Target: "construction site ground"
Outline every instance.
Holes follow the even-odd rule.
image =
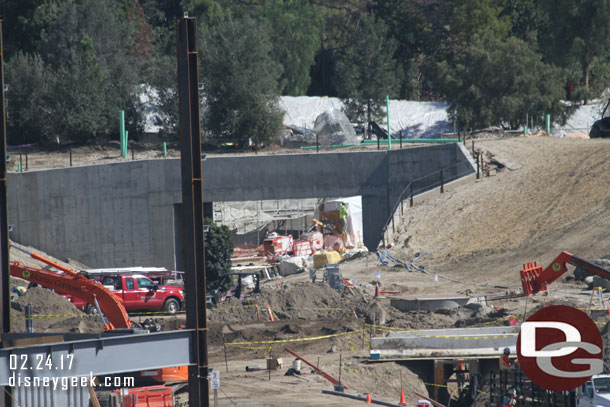
[[[522,298],[519,273],[524,263],[536,261],[545,268],[563,249],[588,260],[610,253],[608,241],[610,198],[608,185],[610,141],[590,140],[510,137],[475,141],[475,149],[481,151],[487,165],[498,170],[486,176],[447,189],[445,193],[431,194],[412,208],[407,208],[389,253],[402,262],[415,264],[427,272],[409,272],[405,267],[392,263],[382,267],[376,254],[372,252],[340,264],[341,274],[356,287],[340,295],[320,281],[312,285],[308,272],[263,282],[261,294],[246,294],[244,302],[231,298],[209,312],[209,364],[221,371],[221,388],[218,393],[220,406],[330,406],[353,405],[354,401],[321,394],[322,389],[332,390],[332,385],[303,365],[304,377],[284,376],[294,358],[283,349],[287,346],[338,379],[341,359],[341,380],[353,394],[372,393],[372,397],[391,402],[399,402],[401,375],[408,403],[413,406],[418,398],[413,392],[428,393],[417,373],[398,363],[364,364],[369,352],[368,341],[371,335],[384,335],[387,330],[370,328],[369,324],[408,329],[505,325],[508,314],[519,318],[546,303],[588,307],[591,302],[591,292],[584,283],[574,280],[570,273],[551,285],[548,293]],[[102,328],[99,319],[81,314],[61,297],[37,290],[20,297],[13,309],[14,330],[23,331],[22,308],[28,298],[39,315],[65,315],[35,319],[36,331],[95,331]],[[391,307],[388,298],[374,298],[376,280],[386,290],[407,294],[459,294],[488,296],[488,306],[405,313]],[[265,369],[267,355],[284,358],[282,370],[246,372],[246,366],[257,365]],[[175,329],[184,324],[184,315],[159,317],[165,329]],[[12,250],[10,258],[30,263],[34,261]],[[275,322],[269,321],[267,304],[274,314]],[[608,348],[608,333],[604,333],[604,345]],[[603,327],[607,317],[598,320]],[[17,285],[26,283],[12,280]]]

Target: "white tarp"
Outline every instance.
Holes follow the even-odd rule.
[[[391,133],[397,138],[402,130],[404,138],[438,138],[441,134],[453,132],[453,124],[449,121],[447,113],[448,104],[441,102],[423,102],[400,100],[389,100]],[[309,129],[313,129],[317,117],[322,113],[332,108],[343,110],[344,106],[341,100],[337,98],[300,96],[296,97],[284,96],[280,98],[280,108],[285,112],[284,121],[285,126],[292,125]],[[385,118],[378,124],[385,129],[387,124]]]

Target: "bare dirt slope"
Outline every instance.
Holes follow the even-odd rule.
[[[392,252],[404,260],[410,260],[417,254],[446,245],[450,247],[427,255],[419,262],[430,271],[448,274],[473,281],[519,286],[519,271],[524,263],[534,260],[545,267],[563,250],[588,258],[597,258],[610,251],[609,233],[610,227],[610,160],[610,143],[605,140],[574,140],[539,137],[532,139],[516,138],[499,140],[477,141],[476,147],[496,156],[500,160],[510,161],[521,168],[512,171],[505,168],[496,175],[453,188],[448,193],[436,195],[408,210],[402,224]]]

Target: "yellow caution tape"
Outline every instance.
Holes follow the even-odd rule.
[[[343,336],[353,334],[361,333],[361,331],[352,331],[348,332],[314,337],[301,338],[289,339],[275,340],[261,341],[239,342],[228,342],[223,344],[230,346],[244,345],[261,344],[284,343],[296,342],[311,341],[333,338],[334,337]]]
[[[420,334],[414,332],[421,330],[413,330],[381,326],[368,324],[365,324],[366,326],[373,327],[380,329],[400,331],[408,332],[410,334],[414,336],[421,337],[437,338],[458,339],[462,339],[466,340],[473,339],[473,340],[480,339],[502,338],[518,336],[518,333],[510,334],[496,335],[474,336],[467,336],[469,337],[459,336],[438,335]]]
[[[30,318],[26,317],[15,318],[11,318],[11,320],[27,320],[32,319],[30,320],[43,319],[49,318],[68,317],[81,316],[85,316],[88,314],[84,314],[80,313],[82,314],[64,314],[46,315],[36,314],[31,316]]]

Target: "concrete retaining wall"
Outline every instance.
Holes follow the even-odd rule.
[[[175,213],[181,201],[179,159],[166,159],[118,163],[10,174],[8,183],[9,223],[14,226],[10,236],[20,243],[36,247],[60,258],[75,258],[92,267],[115,267],[141,265],[176,267],[175,253],[180,251],[181,240]],[[394,203],[409,181],[440,169],[462,163],[474,170],[459,144],[444,144],[432,146],[391,151],[343,152],[307,154],[209,157],[203,164],[205,202],[311,198],[361,195],[363,204],[364,243],[374,249],[381,238],[381,230]],[[462,175],[448,169],[446,176],[447,182]]]

